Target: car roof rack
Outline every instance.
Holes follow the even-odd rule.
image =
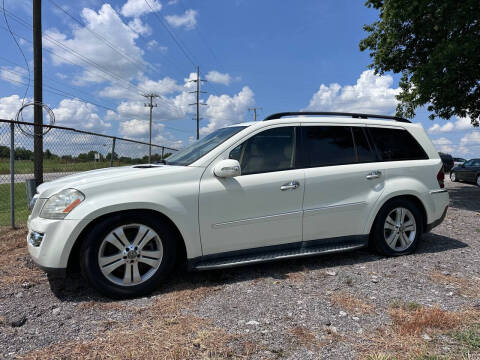
[[[272,114],[266,117],[264,121],[283,118],[283,117],[294,116],[345,116],[354,118],[365,119],[371,118],[376,119],[382,119],[398,121],[399,122],[410,123],[412,122],[402,117],[382,115],[368,114],[359,113],[337,112],[318,112],[300,111],[298,112],[284,112]]]

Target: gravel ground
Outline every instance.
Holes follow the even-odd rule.
[[[125,301],[111,301],[95,293],[78,277],[69,278],[53,291],[45,275],[32,265],[26,253],[24,241],[26,230],[1,230],[0,261],[0,358],[81,358],[182,358],[325,359],[381,359],[381,354],[389,354],[391,359],[411,358],[426,359],[428,354],[452,358],[479,359],[480,348],[480,188],[467,184],[446,182],[452,199],[446,220],[423,238],[416,254],[397,258],[380,257],[364,250],[347,253],[224,270],[195,273],[178,273],[161,289],[150,297]],[[143,338],[142,346],[134,346],[126,339],[138,339]]]

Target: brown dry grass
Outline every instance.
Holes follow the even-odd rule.
[[[24,359],[49,359],[53,358],[72,359],[76,358],[93,359],[119,358],[130,359],[136,358],[151,359],[191,359],[206,358],[210,359],[223,358],[249,357],[260,349],[258,345],[241,336],[229,334],[222,330],[211,325],[208,321],[195,317],[183,315],[180,310],[187,308],[216,289],[212,287],[200,287],[194,288],[178,284],[177,289],[157,297],[151,306],[133,310],[136,314],[134,322],[119,324],[112,329],[98,334],[95,340],[84,342],[70,342],[53,345],[25,355]]]
[[[290,330],[290,331],[294,338],[296,342],[297,342],[302,346],[308,349],[313,350],[319,350],[322,346],[321,342],[317,339],[315,335],[307,328],[303,326],[296,326]]]
[[[443,310],[438,307],[427,308],[421,307],[413,309],[406,306],[396,306],[389,310],[392,321],[391,325],[387,328],[379,329],[367,339],[369,341],[364,345],[359,347],[359,352],[368,358],[368,354],[372,355],[371,348],[375,349],[376,353],[381,353],[390,356],[395,359],[406,359],[421,358],[426,354],[444,353],[442,347],[444,343],[438,339],[440,335],[451,335],[453,331],[471,326],[473,324],[480,322],[480,311],[474,309],[470,309],[461,311],[449,311]],[[452,340],[451,346],[453,355],[461,353],[461,344],[457,344]],[[427,341],[421,336],[427,333],[433,340]]]
[[[33,266],[26,266],[26,262],[28,258],[28,254],[26,242],[27,230],[24,226],[17,229],[11,229],[3,226],[0,230],[0,272],[2,275],[0,278],[0,288],[13,284],[20,284],[26,282],[37,284],[44,280],[45,276],[43,272]]]
[[[330,299],[331,303],[351,313],[360,314],[373,313],[375,308],[374,304],[371,304],[366,301],[358,296],[342,291],[336,292],[331,295]]]
[[[434,282],[439,283],[443,285],[448,285],[452,286],[461,294],[468,297],[480,297],[480,280],[470,279],[460,277],[453,275],[445,275],[438,271],[433,271],[430,275],[430,279]]]

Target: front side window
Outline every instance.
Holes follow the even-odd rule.
[[[229,154],[229,158],[238,160],[241,166],[242,171],[242,175],[245,175],[293,169],[295,165],[295,134],[294,127],[280,127],[267,130],[253,136],[243,143],[234,148]]]
[[[206,136],[200,140],[172,155],[168,159],[165,163],[171,165],[181,165],[185,166],[191,164],[199,159],[231,137],[240,131],[246,128],[245,126],[232,126],[217,130]]]
[[[386,128],[376,128],[370,127],[369,131],[383,161],[419,160],[428,159],[428,156],[420,145],[415,139],[407,130]]]
[[[308,163],[310,167],[316,167],[356,163],[356,156],[352,134],[350,127],[336,126],[306,126],[302,127],[304,143],[305,154]]]

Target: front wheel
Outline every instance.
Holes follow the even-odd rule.
[[[384,205],[377,215],[372,232],[372,239],[375,249],[380,253],[389,256],[396,256],[408,254],[413,252],[417,246],[423,232],[423,226],[422,215],[420,211],[414,203],[408,200],[400,199],[391,201]]]
[[[457,182],[458,180],[458,179],[455,172],[451,172],[450,175],[450,180],[453,182]]]
[[[83,244],[81,252],[81,264],[82,272],[93,287],[106,296],[116,298],[126,298],[145,295],[153,291],[168,274],[173,266],[176,253],[176,240],[174,234],[168,226],[159,223],[149,216],[129,215],[128,217],[116,216],[104,220],[95,226],[88,234]]]
[[[479,186],[480,188],[480,175],[478,175],[476,179],[476,183],[478,187]]]

